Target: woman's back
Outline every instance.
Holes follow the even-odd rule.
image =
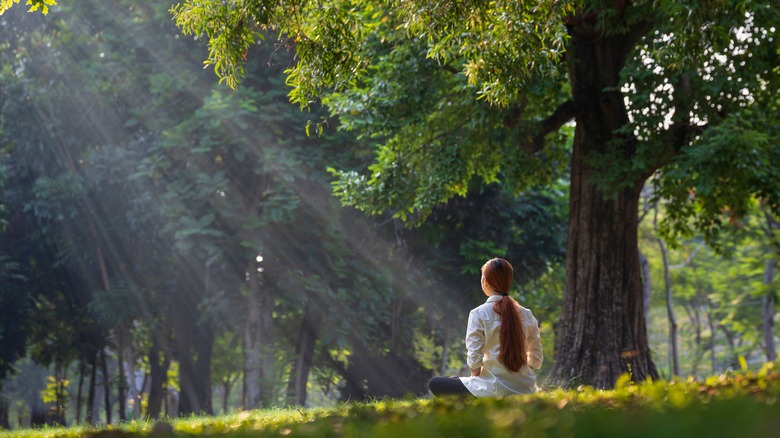
[[[467,359],[470,368],[483,367],[480,376],[464,377],[460,378],[472,394],[479,396],[506,395],[520,393],[531,393],[537,391],[536,378],[533,368],[540,369],[543,359],[538,323],[531,311],[514,302],[520,312],[526,350],[526,363],[516,372],[511,371],[499,360],[500,350],[501,316],[493,310],[493,305],[503,297],[491,295],[483,305],[477,307],[470,312],[466,335]]]

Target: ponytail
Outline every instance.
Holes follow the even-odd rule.
[[[493,310],[500,315],[501,324],[499,338],[500,347],[499,360],[509,370],[515,372],[519,371],[527,362],[527,358],[525,338],[522,328],[521,314],[515,300],[505,294],[501,300],[494,304]]]
[[[483,277],[492,290],[501,294],[502,298],[494,304],[493,310],[500,315],[501,324],[499,341],[500,345],[499,361],[510,371],[517,372],[527,363],[527,356],[525,338],[522,328],[521,316],[519,306],[516,301],[507,295],[512,283],[513,267],[508,261],[500,258],[494,258],[485,263],[481,269]]]

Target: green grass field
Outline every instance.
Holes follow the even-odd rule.
[[[622,378],[615,391],[600,391],[589,388],[568,391],[558,390],[533,395],[488,399],[456,399],[388,400],[369,403],[349,403],[336,408],[322,409],[283,409],[248,411],[226,416],[172,419],[160,424],[150,421],[134,421],[105,429],[73,428],[54,428],[0,432],[0,437],[26,437],[30,438],[96,436],[105,438],[131,436],[171,436],[354,437],[594,437],[624,436],[641,437],[699,437],[716,436],[744,438],[777,436],[780,432],[780,375],[775,364],[768,364],[761,371],[712,377],[703,382],[694,381],[650,382],[634,385]]]

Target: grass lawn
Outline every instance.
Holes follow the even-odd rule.
[[[550,391],[534,395],[487,399],[437,399],[387,400],[368,403],[350,403],[327,409],[279,409],[248,411],[225,416],[170,419],[160,424],[138,420],[104,429],[72,428],[54,428],[0,432],[0,437],[58,437],[99,436],[105,438],[139,436],[175,436],[350,437],[587,437],[631,436],[636,437],[694,437],[717,436],[742,438],[780,436],[780,377],[775,364],[767,364],[761,371],[712,377],[703,382],[694,380],[649,382],[635,385],[622,378],[615,391],[600,391],[589,388]]]

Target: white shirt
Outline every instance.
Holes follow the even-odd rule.
[[[467,352],[467,363],[470,369],[482,368],[481,376],[460,377],[461,381],[472,394],[478,397],[533,393],[538,390],[535,374],[532,369],[540,369],[543,359],[538,322],[530,310],[518,305],[520,309],[523,333],[525,337],[527,352],[527,363],[516,372],[509,371],[499,360],[500,316],[493,309],[494,302],[501,300],[501,296],[490,296],[485,303],[470,311],[465,341]]]

